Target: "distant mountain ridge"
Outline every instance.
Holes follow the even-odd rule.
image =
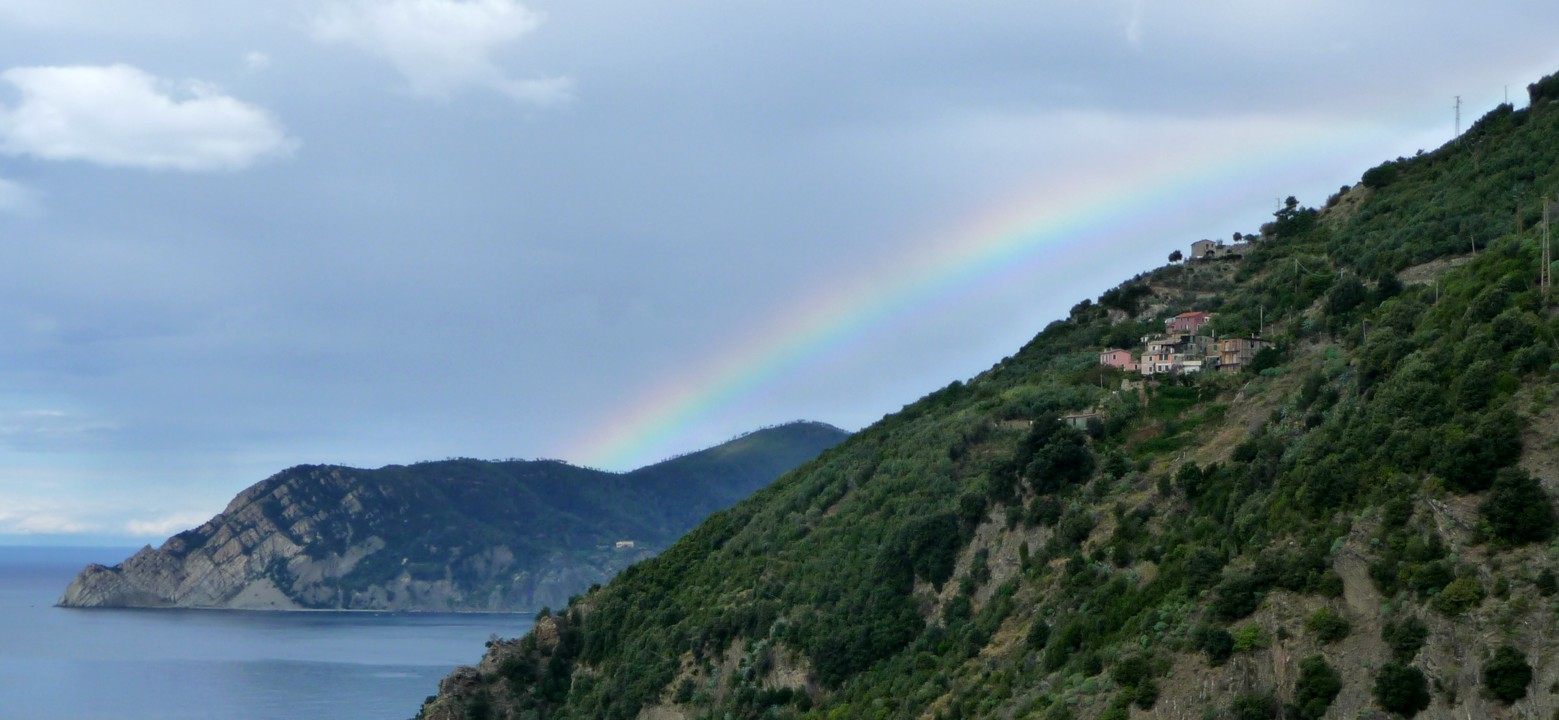
[[[712,512],[726,508],[847,437],[846,431],[822,423],[796,422],[746,434],[723,444],[625,473],[611,473],[550,460],[500,462],[460,459],[369,469],[301,464],[244,489],[220,514],[196,528],[175,535],[158,548],[147,546],[118,566],[89,565],[69,586],[58,604],[65,607],[169,607],[249,609],[353,609],[407,611],[524,611],[557,604],[665,547]]]

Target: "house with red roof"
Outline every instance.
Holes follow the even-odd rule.
[[[1166,333],[1171,335],[1180,334],[1197,335],[1200,330],[1211,318],[1211,314],[1201,311],[1192,311],[1182,313],[1166,320]]]

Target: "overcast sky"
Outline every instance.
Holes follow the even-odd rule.
[[[1453,97],[1463,97],[1463,126],[1559,65],[1559,5],[1549,2],[1316,2],[1029,0],[833,3],[623,0],[0,0],[0,543],[155,539],[204,521],[241,489],[295,463],[379,465],[449,457],[549,457],[622,471],[765,425],[804,417],[856,430],[932,390],[990,367],[1068,309],[1199,239],[1255,230],[1289,193],[1313,205],[1378,161],[1434,147],[1454,135]]]

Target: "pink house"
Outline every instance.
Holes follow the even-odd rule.
[[[1182,333],[1194,335],[1198,333],[1201,327],[1212,318],[1208,313],[1200,311],[1184,312],[1166,321],[1166,332],[1171,334]]]
[[[1130,372],[1138,372],[1139,364],[1129,351],[1121,349],[1109,349],[1100,353],[1099,360],[1100,364],[1109,365]]]

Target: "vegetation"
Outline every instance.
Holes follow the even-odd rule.
[[[1289,711],[1289,715],[1300,720],[1318,720],[1323,717],[1342,688],[1341,677],[1319,654],[1304,658],[1300,665],[1300,675],[1295,688],[1294,703]]]
[[[1483,667],[1483,681],[1490,694],[1507,705],[1525,697],[1533,675],[1533,670],[1520,651],[1509,645],[1501,645]]]
[[[1383,666],[1377,676],[1374,691],[1375,698],[1383,709],[1408,717],[1412,717],[1429,706],[1431,699],[1426,678],[1420,669],[1414,666],[1391,662]]]
[[[296,466],[245,490],[245,496],[312,559],[347,555],[355,545],[377,537],[385,548],[365,555],[333,582],[298,581],[287,563],[278,561],[266,570],[272,581],[305,607],[362,607],[402,579],[432,583],[448,582],[479,609],[486,609],[491,598],[499,598],[499,608],[514,609],[503,601],[514,593],[529,594],[515,585],[514,576],[536,572],[549,557],[566,557],[577,567],[602,566],[614,571],[648,551],[665,547],[707,515],[732,504],[846,437],[843,431],[817,423],[794,423],[754,432],[721,445],[626,473],[609,473],[553,461],[489,461],[458,459],[368,470],[335,466]],[[177,559],[211,542],[227,542],[213,523],[173,537],[164,548]],[[616,541],[634,541],[636,552],[615,552]]]
[[[931,393],[728,511],[718,513],[656,560],[639,565],[565,611],[583,639],[567,695],[546,697],[532,684],[501,685],[510,707],[552,718],[631,718],[695,682],[683,709],[699,718],[1085,718],[1129,716],[1129,706],[1157,707],[1193,673],[1228,678],[1244,671],[1236,658],[1342,642],[1354,629],[1333,607],[1345,588],[1379,591],[1388,656],[1304,659],[1296,684],[1218,698],[1200,710],[1213,717],[1322,717],[1339,695],[1342,677],[1368,677],[1379,708],[1409,717],[1431,705],[1431,679],[1413,662],[1451,641],[1431,628],[1466,623],[1487,631],[1552,620],[1548,601],[1538,602],[1554,520],[1549,493],[1517,464],[1551,411],[1556,323],[1539,288],[1535,202],[1518,212],[1511,189],[1531,199],[1559,190],[1559,109],[1495,110],[1452,146],[1390,163],[1321,211],[1288,199],[1242,260],[1189,261],[1145,273],[1084,303],[979,377]],[[1220,332],[1264,332],[1277,342],[1242,373],[1167,378],[1117,391],[1130,376],[1096,362],[1103,347],[1131,347],[1174,314],[1192,309],[1214,312]],[[810,679],[805,702],[768,693],[782,676],[757,672],[763,652]],[[1061,415],[1098,407],[1101,422],[1074,429]],[[451,696],[424,709],[431,718],[462,701]],[[1518,677],[1498,664],[1498,684],[1503,688]]]

